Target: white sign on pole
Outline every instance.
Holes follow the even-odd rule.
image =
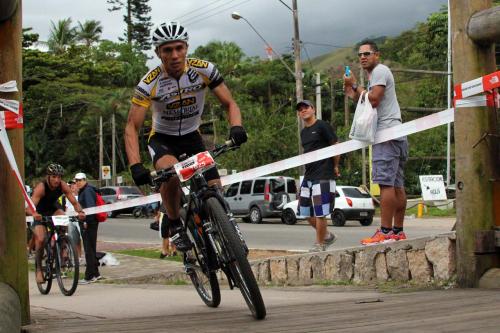
[[[110,180],[111,178],[111,167],[109,166],[102,166],[102,179],[106,180]]]
[[[117,184],[122,184],[123,182],[123,177],[121,176],[117,176],[116,180],[117,182]]]
[[[443,177],[442,175],[419,175],[422,193],[423,201],[432,201],[447,200],[446,194]]]
[[[228,172],[228,170],[226,169],[218,169],[219,175],[222,176],[227,176]]]

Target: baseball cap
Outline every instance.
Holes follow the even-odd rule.
[[[301,100],[303,101],[299,101],[296,105],[296,110],[298,110],[301,105],[305,105],[311,107],[315,108],[314,107],[314,106],[312,102],[308,100]]]
[[[81,173],[77,173],[75,176],[75,180],[86,179],[86,177],[85,173],[79,172]]]

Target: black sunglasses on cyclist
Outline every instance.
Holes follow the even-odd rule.
[[[375,53],[375,51],[367,51],[365,52],[360,52],[358,53],[358,57],[362,57],[363,56],[367,57],[370,56],[370,55]]]

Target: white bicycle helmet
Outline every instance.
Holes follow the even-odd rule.
[[[163,23],[156,27],[153,33],[152,37],[152,41],[155,47],[158,47],[168,42],[177,41],[182,41],[187,43],[189,38],[186,29],[178,22],[170,22],[168,23]]]

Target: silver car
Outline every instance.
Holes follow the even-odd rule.
[[[254,223],[261,223],[264,218],[281,216],[281,211],[286,203],[291,201],[296,200],[296,193],[297,189],[295,179],[283,176],[270,176],[268,177],[261,177],[232,184],[227,187],[224,195],[226,200],[229,204],[230,208],[234,215],[243,216],[243,221]]]

